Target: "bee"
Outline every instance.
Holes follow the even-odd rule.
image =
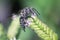
[[[28,27],[27,19],[31,17],[31,15],[35,15],[36,17],[36,12],[35,11],[37,10],[31,7],[27,7],[23,9],[22,9],[20,13],[20,24],[25,32],[25,27]]]

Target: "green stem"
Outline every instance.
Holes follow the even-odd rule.
[[[3,26],[0,22],[0,40],[7,40],[6,34],[4,30]]]
[[[37,34],[37,35],[45,40],[58,40],[58,37],[56,33],[45,24],[42,22],[35,16],[36,17],[30,18],[27,19],[31,21],[30,25],[31,29],[33,29]]]
[[[18,32],[18,30],[20,27],[19,17],[14,17],[16,18],[13,18],[12,22],[9,27],[7,35],[8,39],[11,39],[15,37]]]

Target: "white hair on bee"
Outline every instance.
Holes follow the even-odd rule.
[[[35,15],[36,17],[36,14],[34,10],[35,9],[31,7],[27,7],[23,9],[22,9],[20,13],[20,23],[24,30],[25,30],[25,27],[27,27],[29,23],[28,24],[27,20],[29,17],[33,17],[33,19]]]

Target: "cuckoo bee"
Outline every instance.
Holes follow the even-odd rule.
[[[20,13],[20,24],[25,32],[25,27],[28,27],[29,24],[27,23],[27,19],[33,16],[37,16],[36,15],[37,12],[35,11],[37,10],[31,7],[25,7],[27,8],[23,8]]]

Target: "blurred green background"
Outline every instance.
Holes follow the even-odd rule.
[[[51,28],[58,34],[58,35],[60,39],[60,0],[12,0],[12,3],[18,1],[20,9],[27,7],[32,7],[36,9],[39,13],[40,15],[39,16],[40,20],[46,24]],[[41,40],[39,39],[43,40],[42,39],[38,37],[36,33],[33,31],[31,30],[33,29],[27,28],[26,27],[26,31],[25,33],[22,29],[19,35],[18,36],[18,40]],[[7,24],[8,24],[8,23],[7,22]]]

